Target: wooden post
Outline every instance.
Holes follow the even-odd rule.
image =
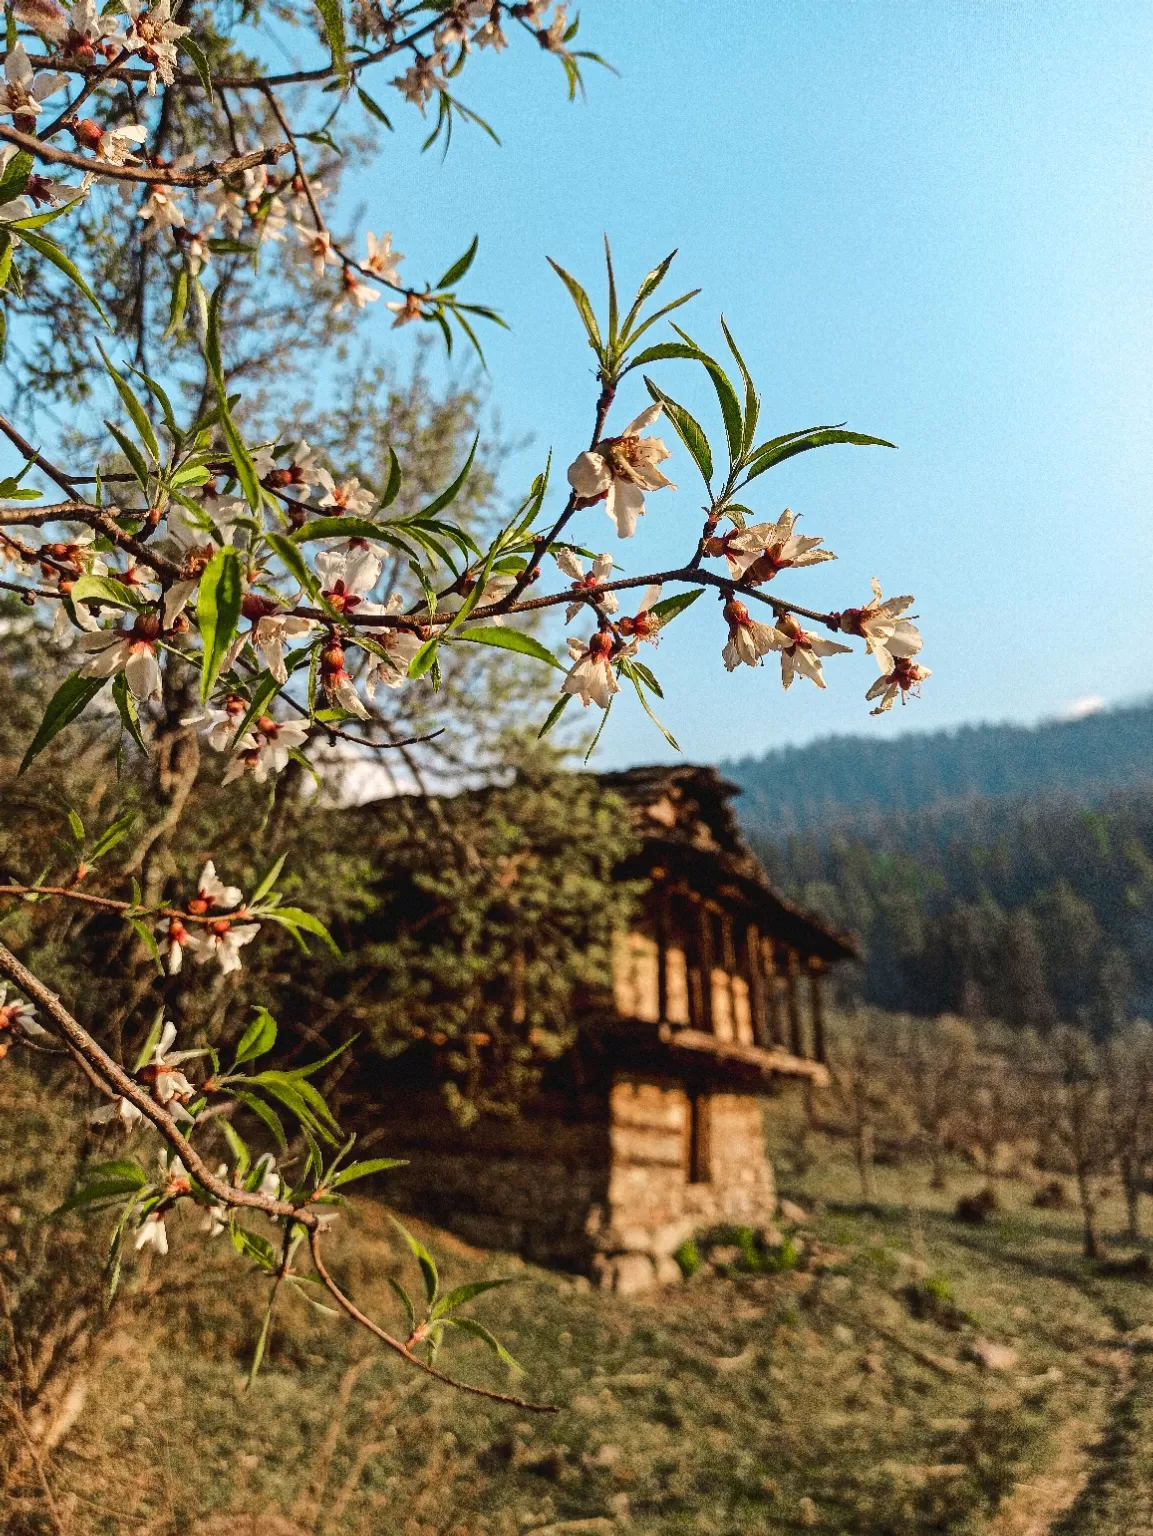
[[[766,995],[766,984],[762,964],[760,935],[755,925],[751,924],[747,927],[746,946],[748,960],[751,1008],[755,1043],[762,1048],[769,1049],[772,1044],[769,1028]]]
[[[793,1055],[801,1057],[805,1054],[799,1001],[798,982],[799,961],[796,952],[789,948],[787,953],[786,972],[786,999],[789,1027],[789,1047]]]
[[[697,903],[698,924],[699,966],[701,985],[701,1020],[698,1027],[709,1033],[713,1033],[712,972],[714,964],[714,951],[712,915],[704,901]]]
[[[763,974],[765,979],[765,992],[767,1008],[767,1022],[770,1044],[777,1047],[784,1045],[784,1037],[778,967],[777,968],[775,946],[769,938],[761,938],[761,957]]]
[[[812,1050],[814,1059],[822,1064],[826,1063],[826,1050],[824,1028],[823,985],[822,981],[824,968],[822,961],[816,957],[811,957],[808,963],[810,991],[811,1027]]]
[[[658,1011],[659,1021],[663,1023],[667,1021],[668,1011],[668,973],[669,900],[666,886],[663,882],[658,885],[656,893],[656,928],[658,951]]]

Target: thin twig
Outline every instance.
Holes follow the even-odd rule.
[[[555,1405],[541,1404],[464,1382],[440,1371],[423,1361],[409,1350],[403,1342],[388,1333],[364,1314],[338,1287],[325,1266],[320,1251],[320,1230],[314,1225],[309,1233],[309,1242],[314,1266],[327,1291],[350,1318],[366,1329],[411,1365],[432,1378],[469,1394],[520,1408],[530,1412],[546,1414],[560,1411]]]

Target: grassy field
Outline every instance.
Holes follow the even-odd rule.
[[[945,1195],[932,1193],[919,1166],[879,1169],[879,1202],[861,1206],[842,1150],[819,1144],[815,1163],[781,1182],[812,1213],[795,1273],[727,1278],[701,1273],[686,1285],[645,1299],[621,1300],[418,1226],[452,1282],[511,1272],[521,1283],[480,1299],[473,1308],[527,1367],[519,1388],[562,1409],[544,1418],[466,1398],[403,1371],[351,1326],[290,1299],[273,1330],[266,1367],[250,1392],[243,1383],[265,1296],[230,1251],[201,1237],[195,1222],[173,1223],[171,1257],[134,1267],[127,1285],[141,1300],[92,1336],[39,1453],[56,1511],[54,1527],[29,1461],[12,1455],[1,1530],[23,1536],[60,1529],[70,1536],[513,1536],[523,1533],[736,1533],[809,1531],[904,1536],[934,1532],[1130,1536],[1153,1525],[1153,1283],[1106,1273],[1080,1259],[1076,1212],[1032,1210],[1029,1184],[1005,1183],[1002,1212],[976,1228],[951,1219],[956,1194],[980,1187],[970,1171]],[[396,1320],[386,1277],[406,1269],[382,1207],[360,1199],[332,1245],[338,1271],[369,1311]],[[500,1387],[506,1379],[482,1346],[469,1341],[441,1357],[457,1373]],[[1121,1226],[1120,1201],[1106,1205],[1105,1232]],[[980,1365],[990,1343],[1013,1351]]]

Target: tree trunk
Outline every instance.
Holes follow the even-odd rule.
[[[930,1151],[931,1171],[930,1188],[935,1191],[944,1191],[947,1186],[947,1179],[945,1169],[945,1156],[943,1144],[939,1136],[935,1135],[931,1139]]]
[[[1095,1229],[1096,1203],[1092,1197],[1089,1178],[1083,1170],[1078,1170],[1077,1178],[1078,1192],[1083,1218],[1083,1255],[1086,1259],[1095,1260],[1101,1255]]]
[[[874,1163],[874,1129],[870,1120],[863,1119],[858,1122],[856,1142],[856,1150],[862,1197],[866,1201],[874,1202],[877,1197]]]
[[[1122,1159],[1121,1164],[1121,1173],[1125,1196],[1127,1213],[1127,1236],[1130,1241],[1136,1241],[1140,1238],[1139,1221],[1139,1201],[1141,1181],[1141,1171],[1128,1159]]]

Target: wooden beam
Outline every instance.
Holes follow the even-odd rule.
[[[701,1011],[699,1017],[699,1026],[707,1033],[712,1033],[714,1028],[712,1001],[712,972],[714,964],[714,949],[712,913],[702,901],[697,907],[698,923],[698,953],[700,980]]]
[[[824,964],[816,957],[811,957],[808,963],[809,977],[812,1038],[812,1056],[818,1062],[823,1063],[827,1061],[824,1022],[823,987]]]
[[[748,959],[751,1008],[755,1043],[762,1048],[768,1048],[772,1043],[769,1028],[765,979],[762,963],[760,934],[755,924],[749,924],[746,930],[746,951]]]
[[[789,1029],[789,1048],[796,1057],[805,1057],[798,985],[799,960],[795,950],[788,949],[785,971],[786,979],[786,1001]]]

